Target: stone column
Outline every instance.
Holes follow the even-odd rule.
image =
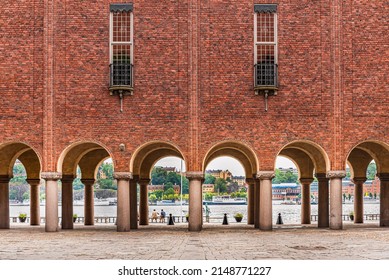
[[[342,223],[343,225],[342,216],[342,178],[345,178],[346,172],[344,171],[328,171],[327,176],[330,180],[330,229],[342,229]]]
[[[148,185],[150,181],[150,179],[140,179],[138,182],[140,186],[140,192],[139,211],[139,224],[142,225],[148,225],[149,223],[149,213],[148,194]]]
[[[129,182],[133,175],[129,172],[115,172],[114,177],[117,181],[118,190],[117,193],[117,232],[125,232],[130,231],[130,201],[129,199],[130,195],[129,186]]]
[[[310,186],[313,181],[313,178],[300,178],[301,188],[301,224],[311,224],[311,203],[310,190]]]
[[[139,178],[138,176],[133,176],[133,180],[132,178],[129,183],[130,185],[130,191],[129,195],[130,205],[130,228],[133,229],[138,229],[138,215],[137,196],[137,182]]]
[[[318,227],[321,228],[328,228],[329,226],[329,180],[326,175],[325,173],[318,173],[315,175],[318,181]]]
[[[272,230],[272,179],[274,176],[274,171],[261,171],[256,175],[260,180],[260,190],[259,194],[260,198],[259,197],[260,203],[260,214],[259,212],[260,220],[259,222],[261,230]]]
[[[95,179],[81,179],[81,181],[84,185],[84,224],[85,226],[94,225],[94,187]]]
[[[73,181],[75,177],[72,175],[63,175],[61,179],[62,187],[62,208],[61,206],[62,213],[61,218],[62,216],[62,229],[73,229]]]
[[[40,187],[40,179],[28,179],[26,180],[30,186],[30,224],[31,226],[40,225]]]
[[[201,172],[187,172],[186,175],[189,181],[189,231],[201,231],[202,227],[202,181],[204,178],[204,174]]]
[[[45,224],[45,228],[46,232],[54,232],[58,231],[58,180],[60,180],[62,176],[62,173],[52,172],[42,172],[40,177],[46,181],[45,194],[46,192],[46,202],[45,209],[46,213]]]
[[[354,184],[354,223],[363,223],[363,185],[367,178],[365,177],[355,177],[351,179]]]
[[[254,228],[260,229],[260,180],[258,179],[254,179]]]
[[[255,182],[253,178],[246,178],[246,182],[248,185],[248,189],[247,196],[248,194],[247,205],[247,224],[252,225],[254,225],[254,221],[255,197]]]
[[[9,181],[10,179],[8,175],[0,175],[0,229],[10,229],[9,199]]]
[[[378,173],[377,176],[380,180],[380,226],[383,227],[389,227],[389,173]]]

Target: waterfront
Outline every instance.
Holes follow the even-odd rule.
[[[301,205],[281,205],[279,201],[273,201],[273,222],[274,224],[277,220],[278,213],[281,213],[284,224],[299,224],[301,216]],[[247,205],[209,205],[210,213],[210,217],[222,217],[224,213],[227,213],[230,218],[236,213],[243,213],[244,217],[242,222],[245,222],[247,218]],[[94,208],[95,217],[115,217],[117,214],[117,206],[104,206],[96,205]],[[155,209],[159,212],[163,209],[169,216],[170,212],[174,216],[181,216],[181,206],[163,206],[151,205],[149,208],[150,213]],[[12,205],[10,207],[10,217],[16,217],[21,213],[27,213],[29,217],[30,210],[29,206],[23,205],[18,206]],[[364,214],[380,214],[380,203],[364,203]],[[73,208],[74,213],[80,217],[84,217],[84,206],[80,205],[75,205]],[[353,209],[353,203],[343,204],[342,210],[343,215],[348,215]],[[311,205],[311,215],[318,215],[318,205]],[[188,205],[182,205],[183,214],[182,212],[183,217],[188,211]],[[40,206],[41,216],[45,217],[45,206]],[[61,208],[59,205],[59,215],[61,215]]]

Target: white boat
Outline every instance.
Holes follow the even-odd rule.
[[[173,200],[160,200],[162,201],[157,201],[157,206],[161,206],[164,205],[169,206],[180,205],[180,204]]]
[[[229,195],[224,195],[220,196],[214,196],[212,197],[212,201],[207,201],[203,200],[203,205],[245,205],[247,204],[247,202],[246,198],[231,198],[231,196]]]

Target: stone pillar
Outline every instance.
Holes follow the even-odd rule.
[[[138,182],[140,186],[140,192],[139,211],[139,224],[142,225],[148,225],[149,223],[149,213],[148,194],[148,185],[150,181],[150,179],[140,179]]]
[[[354,184],[354,223],[363,223],[363,185],[367,178],[365,177],[355,177],[351,179]]]
[[[114,177],[117,181],[118,190],[117,193],[117,232],[125,232],[130,231],[130,201],[129,199],[130,195],[129,186],[129,182],[133,175],[129,172],[115,172]]]
[[[10,179],[8,175],[0,175],[0,229],[10,229],[9,199],[9,181]]]
[[[247,224],[252,225],[254,225],[254,221],[255,197],[255,183],[254,179],[250,178],[246,178],[246,182],[248,185],[248,191],[247,196],[248,194],[247,203]]]
[[[28,179],[26,180],[30,186],[30,224],[31,226],[40,225],[40,179]]]
[[[318,227],[321,228],[328,228],[329,226],[329,180],[326,175],[325,173],[318,173],[315,175],[318,181]]]
[[[186,172],[186,177],[188,178],[189,182],[189,231],[201,231],[202,227],[202,181],[204,178],[204,174],[201,172]]]
[[[259,222],[261,230],[272,230],[272,179],[274,176],[274,171],[261,171],[256,175],[260,180],[260,189],[259,193],[260,199],[259,197],[260,203],[260,214],[259,212],[260,220]]]
[[[133,176],[133,180],[132,178],[129,183],[130,185],[130,191],[129,195],[130,205],[130,228],[133,229],[138,229],[138,215],[137,196],[137,182],[139,178],[138,176]]]
[[[81,181],[84,185],[84,224],[85,226],[94,225],[94,187],[95,179],[81,179]]]
[[[301,224],[311,224],[311,207],[310,186],[313,181],[313,178],[300,178],[301,188]]]
[[[61,218],[62,216],[62,229],[73,229],[73,181],[75,177],[72,175],[63,175],[61,179],[62,187],[62,208],[61,206],[62,213]]]
[[[46,202],[45,209],[46,213],[45,224],[45,228],[46,232],[54,232],[58,231],[58,180],[60,180],[62,176],[62,173],[52,172],[42,172],[40,177],[46,181],[45,194],[46,192]]]
[[[342,223],[343,225],[342,216],[342,178],[345,178],[346,172],[344,171],[328,171],[327,176],[330,180],[330,229],[342,229]]]
[[[254,179],[254,228],[260,229],[260,180],[258,179]]]
[[[380,226],[383,227],[389,227],[389,173],[378,173],[377,176],[380,180]]]

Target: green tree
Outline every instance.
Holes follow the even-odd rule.
[[[157,199],[156,195],[152,193],[149,195],[149,200],[153,202],[155,202]]]
[[[217,178],[215,181],[215,191],[217,191],[221,193],[226,193],[227,191],[227,184],[226,180],[225,180],[221,178]]]
[[[167,190],[172,189],[173,189],[173,194],[174,192],[173,184],[171,182],[167,182],[164,186],[164,188],[165,194]]]
[[[372,162],[368,165],[367,170],[367,176],[366,176],[368,180],[374,180],[376,175],[376,166],[375,162]]]
[[[209,174],[205,174],[205,177],[204,184],[215,184],[215,182],[216,178],[213,176]]]
[[[158,167],[154,167],[151,173],[151,183],[154,185],[162,185],[166,183],[167,181],[167,174],[166,169],[165,171],[162,167],[156,166]]]

